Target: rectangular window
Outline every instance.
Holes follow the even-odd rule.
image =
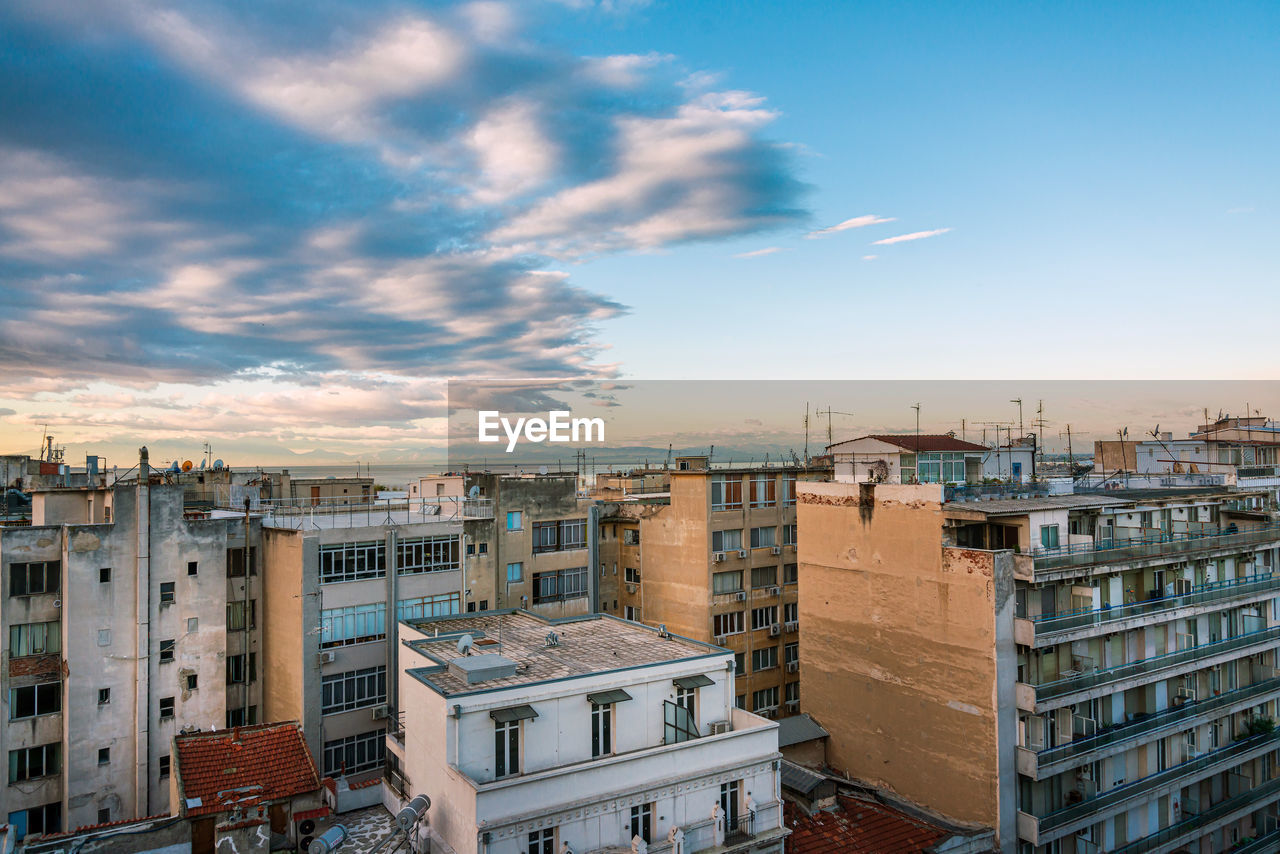
[[[32,655],[54,654],[60,652],[60,620],[39,623],[11,625],[9,653],[10,658],[15,658]]]
[[[174,661],[176,643],[174,639],[165,639],[159,641],[159,663],[169,663]]]
[[[532,549],[534,553],[554,551],[559,550],[559,526],[557,522],[534,522],[532,532],[533,538]]]
[[[33,747],[9,751],[9,773],[8,782],[12,784],[61,773],[61,744],[57,742]]]
[[[586,520],[582,519],[562,520],[561,525],[560,549],[564,550],[581,549],[586,548]]]
[[[322,714],[331,714],[387,703],[387,685],[385,664],[374,667],[323,676],[322,681]]]
[[[586,519],[570,519],[566,520],[533,523],[533,553],[580,549],[586,548]]]
[[[112,576],[112,571],[110,567],[103,567],[99,569],[99,579],[100,583],[110,583]]]
[[[245,629],[246,625],[246,604],[244,600],[227,601],[226,610],[226,629],[229,631],[241,631]]]
[[[530,832],[528,836],[528,854],[555,854],[555,828],[547,828]]]
[[[736,551],[742,548],[742,529],[729,529],[731,530],[712,531],[712,552],[721,552]]]
[[[162,779],[167,779],[170,775],[170,767],[171,759],[170,755],[163,755],[158,758],[158,776]]]
[[[740,569],[735,571],[719,572],[713,574],[713,594],[724,594],[738,592],[743,590],[743,573]]]
[[[652,825],[653,803],[648,803],[640,805],[632,806],[630,812],[630,838],[634,839],[637,835],[648,844],[652,834]]]
[[[728,613],[713,615],[713,634],[717,636],[723,636],[742,633],[744,629],[744,611],[736,611]]]
[[[587,567],[574,568],[533,574],[534,604],[585,597],[587,593],[588,576]]]
[[[457,592],[402,600],[397,603],[397,618],[401,621],[453,615],[460,613],[460,598]]]
[[[785,689],[785,698],[788,703],[798,703],[800,691],[800,683],[797,681],[786,682]]]
[[[786,474],[783,476],[782,489],[782,502],[784,506],[793,506],[796,502],[796,484],[797,478],[795,474]]]
[[[776,605],[752,609],[752,630],[756,630],[767,629],[778,622],[777,618],[778,610]]]
[[[98,691],[98,705],[109,705],[111,694],[109,686],[108,688],[100,688]]]
[[[776,529],[773,525],[764,527],[753,527],[751,530],[750,541],[752,549],[771,547],[775,545],[776,541]]]
[[[795,546],[797,543],[798,524],[782,525],[782,544],[785,546]]]
[[[397,544],[397,572],[401,575],[454,570],[459,569],[459,542],[457,536],[447,535],[437,535],[402,539]]]
[[[639,545],[640,541],[640,530],[632,528],[628,528],[622,530],[622,541],[623,545]]]
[[[323,750],[324,775],[334,777],[344,774],[352,774],[380,767],[385,763],[385,745],[386,733],[385,729],[378,729],[356,735],[325,742]]]
[[[793,602],[791,603],[784,603],[783,610],[784,618],[784,622],[798,622],[798,603]]]
[[[640,583],[640,571],[638,568],[630,567],[625,567],[625,580],[627,583],[638,584]]]
[[[319,575],[321,583],[333,583],[386,577],[386,541],[369,541],[322,545],[319,549]]]
[[[739,652],[734,654],[735,676],[739,677],[745,675],[746,673],[745,653]]]
[[[798,564],[785,564],[783,568],[783,578],[784,584],[793,584],[798,583]]]
[[[640,621],[639,612],[637,608],[633,606],[628,605],[624,607],[624,619],[631,621]]]
[[[60,712],[62,708],[62,683],[57,681],[12,688],[9,695],[10,712],[10,721]]]
[[[753,672],[770,669],[775,669],[778,665],[778,652],[777,647],[771,646],[757,649],[752,652],[752,668]]]
[[[777,586],[777,566],[753,567],[751,571],[753,588],[762,588]]]
[[[591,733],[592,758],[608,755],[613,752],[612,725],[613,704],[602,705],[593,703],[591,713],[592,726]]]
[[[726,823],[726,828],[736,828],[739,817],[739,802],[741,798],[741,781],[731,781],[720,785],[720,802],[721,812]]]
[[[523,530],[523,511],[509,511],[506,515],[506,531],[519,531]]]
[[[244,653],[237,655],[230,655],[226,657],[226,680],[227,684],[238,684],[246,681],[246,671],[247,657]]]
[[[173,718],[175,713],[175,697],[163,697],[158,700],[159,719],[166,719]]]
[[[520,732],[520,720],[505,722],[495,722],[495,778],[499,778],[519,774],[520,762],[519,740]]]
[[[187,633],[194,633],[198,631],[198,626],[199,624],[198,617],[189,617],[187,620]]]
[[[786,664],[798,663],[798,643],[789,643],[785,645],[784,654]]]
[[[45,561],[47,562],[15,563],[10,565],[10,596],[23,596],[58,592],[60,588],[60,561]]]
[[[750,507],[767,507],[776,505],[776,477],[772,474],[756,474],[751,477]]]
[[[742,480],[740,475],[713,475],[711,479],[711,508],[713,510],[742,509]]]
[[[1040,526],[1041,544],[1043,548],[1050,549],[1055,549],[1059,547],[1059,525],[1044,525]]]
[[[110,748],[101,748],[98,750],[97,761],[98,766],[110,764]]]
[[[765,689],[755,691],[753,694],[753,711],[760,711],[778,708],[779,690],[777,686],[773,686]]]
[[[507,563],[507,583],[518,583],[523,581],[523,562]]]
[[[187,564],[187,572],[188,576],[196,576],[198,573],[198,561],[189,561]]]
[[[246,553],[243,547],[227,549],[226,576],[231,577],[244,577],[246,573]],[[248,574],[252,576],[257,575],[257,547],[249,549],[248,557]]]
[[[62,806],[60,801],[9,814],[9,824],[14,825],[17,832],[15,836],[19,841],[27,836],[34,836],[57,833],[62,830]]]
[[[385,602],[371,604],[321,610],[321,647],[325,648],[386,639],[386,606]]]
[[[189,691],[193,691],[198,689],[198,674],[187,674],[185,677],[185,688]]]
[[[161,582],[159,586],[160,590],[159,595],[159,600],[160,604],[172,604],[175,600],[175,592],[176,582]]]

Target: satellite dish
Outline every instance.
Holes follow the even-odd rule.
[[[463,635],[458,641],[457,646],[458,653],[464,656],[469,655],[474,645],[474,639],[472,635],[468,633]]]
[[[539,467],[539,474],[544,475],[548,474],[548,468],[545,464]]]
[[[475,499],[479,497],[480,489],[479,485],[474,485],[469,488],[468,494],[468,498]]]
[[[213,470],[221,470],[224,466],[223,460],[217,458],[213,463]]]
[[[199,466],[199,470],[203,471],[206,467],[206,460],[202,459]]]
[[[179,471],[179,463],[175,459],[171,464],[168,471],[175,472]]]
[[[191,471],[193,467],[193,463],[189,460],[185,460],[181,465],[181,469],[183,472],[187,472]]]
[[[559,646],[560,640],[559,636],[553,631],[547,634],[545,640],[547,647],[555,647]]]

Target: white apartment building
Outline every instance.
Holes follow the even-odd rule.
[[[459,854],[547,854],[637,851],[664,852],[781,852],[787,833],[782,817],[777,724],[734,706],[734,661],[727,650],[605,615],[549,620],[525,611],[504,611],[450,618],[415,620],[403,624],[400,678],[404,728],[388,736],[388,749],[397,756],[405,774],[388,778],[388,800],[394,805],[420,793],[430,797],[430,826]]]

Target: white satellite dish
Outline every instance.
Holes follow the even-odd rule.
[[[469,488],[468,494],[468,498],[473,499],[477,499],[480,493],[480,489],[479,485],[474,485]]]
[[[464,635],[458,640],[457,647],[459,654],[466,656],[470,654],[470,652],[474,645],[474,638],[470,633]]]
[[[548,474],[548,468],[545,464],[539,467],[539,474],[544,475]]]

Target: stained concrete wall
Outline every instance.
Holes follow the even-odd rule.
[[[994,552],[942,547],[943,510],[937,485],[801,484],[799,490],[800,618],[806,641],[801,645],[802,707],[829,731],[828,760],[835,769],[891,790],[959,821],[999,826],[1001,810],[997,661],[997,642],[1012,646],[1012,561],[1000,568],[1006,579],[998,584]],[[997,630],[998,601],[1009,626]],[[1009,792],[1003,811],[1012,809]]]

